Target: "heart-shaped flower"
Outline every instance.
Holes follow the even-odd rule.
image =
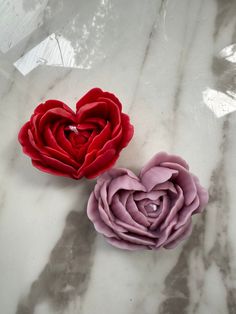
[[[133,135],[133,127],[130,123],[129,118],[126,114],[122,113],[122,105],[115,95],[105,92],[98,88],[94,88],[79,100],[76,105],[76,113],[71,110],[67,105],[60,101],[56,100],[49,100],[37,107],[30,119],[21,129],[18,137],[23,149],[24,153],[31,157],[33,165],[39,169],[48,173],[61,176],[71,177],[75,179],[80,179],[81,177],[94,178],[112,166],[119,156],[120,151],[128,144]]]
[[[88,204],[87,211],[89,219],[93,222],[95,227],[98,232],[104,235],[108,242],[117,247],[130,250],[143,249],[173,248],[182,240],[186,238],[191,232],[192,226],[192,215],[202,212],[208,201],[208,193],[200,184],[198,178],[190,172],[188,165],[181,157],[167,154],[163,152],[155,155],[144,167],[141,171],[138,177],[128,169],[112,169],[98,178],[96,186],[90,197]]]

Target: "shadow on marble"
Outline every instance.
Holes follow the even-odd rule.
[[[89,282],[93,261],[96,233],[92,225],[88,219],[85,210],[80,212],[72,211],[67,216],[64,229],[60,238],[52,251],[48,262],[36,280],[32,283],[29,294],[19,302],[16,313],[19,314],[33,314],[37,305],[41,303],[48,302],[52,308],[59,311],[63,311],[73,299],[79,295],[81,299],[86,292]]]

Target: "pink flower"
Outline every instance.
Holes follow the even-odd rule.
[[[138,177],[134,173],[127,169],[112,169],[102,175],[98,178],[96,186],[89,199],[87,210],[88,216],[93,223],[97,231],[104,235],[108,242],[117,247],[123,249],[133,250],[142,249],[158,249],[162,247],[169,249],[174,247],[181,241],[190,235],[192,228],[192,215],[202,212],[208,201],[208,192],[201,186],[197,177],[189,172],[188,164],[180,157],[161,152],[155,155],[143,168]]]

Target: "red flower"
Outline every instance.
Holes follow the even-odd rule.
[[[49,100],[37,107],[30,119],[21,129],[18,136],[19,141],[23,148],[24,153],[28,155],[32,160],[32,164],[37,168],[51,174],[79,179],[83,176],[87,178],[93,178],[113,166],[119,156],[120,151],[128,144],[133,135],[133,127],[130,123],[128,115],[121,112],[122,106],[119,100],[112,93],[104,92],[98,88],[93,88],[76,103],[76,113],[71,110],[67,105],[60,101],[56,100]]]

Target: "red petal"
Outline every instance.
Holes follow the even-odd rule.
[[[99,117],[94,117],[92,118],[86,119],[86,122],[95,124],[98,129],[100,128],[100,129],[104,128],[107,122],[108,121],[106,121],[103,119]]]
[[[109,119],[114,127],[115,127],[114,130],[115,132],[115,128],[120,125],[121,121],[121,109],[118,104],[114,102],[110,99],[105,98],[100,96],[99,101],[106,103],[107,103],[109,112]]]
[[[55,108],[48,111],[41,117],[38,128],[38,131],[43,131],[44,127],[47,122],[51,122],[59,119],[64,119],[68,120],[68,123],[74,123],[75,121],[75,115],[70,112],[69,112],[62,108]]]
[[[122,129],[120,129],[119,133],[115,136],[117,137],[112,138],[106,142],[102,149],[99,152],[99,154],[103,154],[106,150],[111,149],[115,149],[117,153],[119,153],[121,149],[120,148],[120,144],[122,137]]]
[[[95,137],[92,142],[88,148],[89,151],[91,151],[95,149],[98,150],[103,147],[106,142],[110,139],[111,134],[111,130],[110,123],[108,122],[105,128],[96,136]]]
[[[78,101],[76,105],[76,109],[77,111],[83,106],[89,103],[91,103],[97,101],[98,97],[102,95],[103,93],[103,91],[99,88],[94,88],[89,91]]]
[[[54,135],[49,127],[50,126],[46,126],[44,132],[44,136],[47,146],[52,148],[56,150],[61,152],[63,154],[68,156],[67,150],[66,152],[62,147],[58,145],[58,143],[55,138],[55,135]]]
[[[112,149],[108,150],[102,155],[99,155],[94,161],[82,169],[78,171],[78,175],[80,176],[84,176],[90,179],[93,178],[94,178],[112,166],[113,166],[116,161],[118,157],[116,154],[116,151]]]
[[[57,159],[57,160],[62,162],[75,168],[78,169],[80,165],[72,158],[69,156],[57,150],[50,147],[45,147],[45,149],[49,156],[50,156]]]
[[[30,129],[30,123],[29,121],[23,125],[20,130],[18,135],[18,139],[20,143],[22,146],[27,145],[29,145],[28,132],[29,127]]]
[[[93,117],[97,117],[102,118],[111,122],[111,123],[114,129],[115,128],[121,123],[121,115],[120,111],[118,107],[115,103],[109,102],[92,102],[94,103],[89,103],[80,108],[77,113],[78,115],[78,123],[82,123],[88,119],[92,118]]]
[[[71,110],[71,108],[67,106],[67,105],[62,102],[58,100],[47,100],[46,102],[41,104],[36,107],[34,111],[34,115],[37,114],[43,114],[48,111],[54,108],[64,108],[64,109],[72,114],[76,114]]]
[[[36,149],[39,153],[39,154],[44,153],[45,153],[45,146],[42,147],[38,146],[38,145],[35,141],[34,135],[32,133],[31,129],[28,129],[28,135],[29,141],[32,147]]]
[[[107,120],[109,117],[108,107],[107,103],[103,102],[92,102],[86,104],[78,110],[77,114],[79,119],[78,123],[82,123],[88,119],[96,117],[103,118],[101,119]]]
[[[113,94],[108,92],[103,92],[103,93],[102,97],[107,99],[111,100],[118,105],[120,110],[122,110],[122,105],[118,98]]]
[[[130,120],[129,116],[123,113],[122,114],[122,134],[123,136],[122,141],[120,145],[120,149],[126,147],[132,138],[134,133],[134,128],[132,124],[130,124]]]
[[[35,115],[31,117],[30,121],[31,125],[31,127],[30,129],[33,135],[34,139],[37,144],[37,146],[43,147],[45,145],[43,139],[42,135],[39,131],[38,133],[38,126],[40,121],[41,115]]]
[[[66,137],[64,131],[62,127],[59,127],[56,131],[55,137],[59,145],[72,156],[76,157],[75,151],[70,142]]]
[[[61,171],[59,172],[64,172],[72,175],[73,174],[76,172],[74,167],[71,166],[64,163],[63,162],[56,159],[52,157],[48,156],[44,154],[42,154],[41,157],[41,163],[45,165],[46,166],[50,166],[48,167]]]
[[[79,171],[79,173],[83,171],[84,167],[85,168],[94,161],[97,155],[98,150],[97,152],[97,150],[92,150],[94,151],[91,151],[85,155],[85,157],[84,161],[82,165],[78,171]]]
[[[65,172],[62,172],[56,169],[55,169],[48,167],[40,162],[41,161],[32,160],[32,162],[33,166],[42,171],[53,175],[69,177],[72,178],[70,177],[74,178],[73,176]]]
[[[30,122],[27,122],[21,129],[18,135],[18,139],[20,143],[22,146],[23,152],[30,157],[34,159],[40,159],[40,156],[38,152],[31,144],[29,138],[28,131],[30,126]]]

